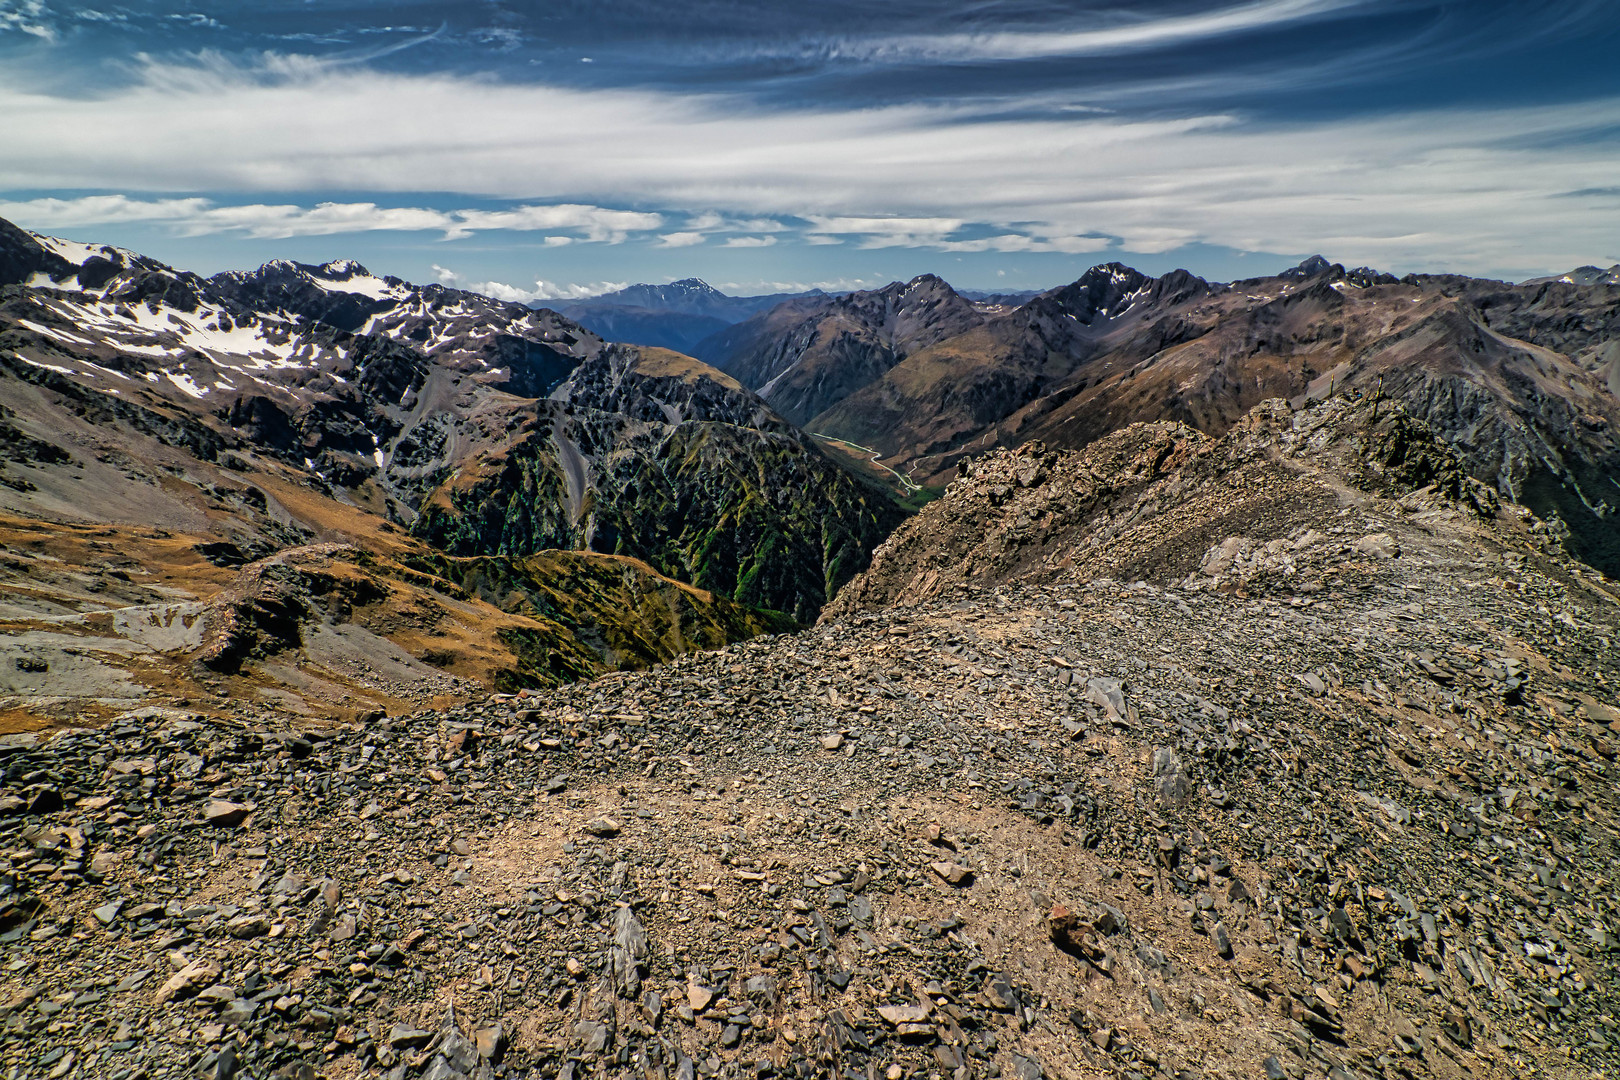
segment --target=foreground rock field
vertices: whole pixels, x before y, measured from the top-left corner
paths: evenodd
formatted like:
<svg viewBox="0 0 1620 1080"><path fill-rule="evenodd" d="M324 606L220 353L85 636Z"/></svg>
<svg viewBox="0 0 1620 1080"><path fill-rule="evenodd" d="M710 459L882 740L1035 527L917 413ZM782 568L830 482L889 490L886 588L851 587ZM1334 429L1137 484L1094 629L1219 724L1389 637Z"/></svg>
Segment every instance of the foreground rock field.
<svg viewBox="0 0 1620 1080"><path fill-rule="evenodd" d="M1423 429L1369 401L1337 401L1300 414L1271 403L1217 441L1178 425L1136 426L1077 455L1032 447L989 455L884 545L819 626L553 689L341 725L254 711L205 718L179 707L140 708L99 727L1 738L0 1065L8 1076L66 1078L558 1078L1196 1078L1607 1077L1620 1068L1620 907L1615 896L1620 592L1559 552L1557 531L1471 486Z"/></svg>
<svg viewBox="0 0 1620 1080"><path fill-rule="evenodd" d="M1404 558L1373 566L1356 594L1317 600L1252 599L1115 582L978 592L685 659L653 671L360 727L294 730L137 712L99 730L12 739L5 752L4 1060L20 1076L831 1076L1587 1076L1611 1073L1619 1059L1614 761L1620 718L1613 711L1613 602L1524 570L1464 569L1454 581Z"/></svg>

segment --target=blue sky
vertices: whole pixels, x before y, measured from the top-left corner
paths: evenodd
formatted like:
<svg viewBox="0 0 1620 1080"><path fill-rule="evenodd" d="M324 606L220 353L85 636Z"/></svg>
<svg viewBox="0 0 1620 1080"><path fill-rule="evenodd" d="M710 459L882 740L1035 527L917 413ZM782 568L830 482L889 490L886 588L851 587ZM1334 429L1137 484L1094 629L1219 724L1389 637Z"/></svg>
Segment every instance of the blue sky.
<svg viewBox="0 0 1620 1080"><path fill-rule="evenodd" d="M1179 266L1219 279L1271 272L1310 253L1396 271L1449 271L1517 278L1620 258L1620 3L1404 0L928 0L781 2L594 0L147 2L0 0L0 215L41 232L124 245L203 273L274 259L358 258L377 272L452 282L520 300L556 298L695 274L733 292L865 287L931 270L966 288L1047 288L1115 258L1155 273Z"/></svg>

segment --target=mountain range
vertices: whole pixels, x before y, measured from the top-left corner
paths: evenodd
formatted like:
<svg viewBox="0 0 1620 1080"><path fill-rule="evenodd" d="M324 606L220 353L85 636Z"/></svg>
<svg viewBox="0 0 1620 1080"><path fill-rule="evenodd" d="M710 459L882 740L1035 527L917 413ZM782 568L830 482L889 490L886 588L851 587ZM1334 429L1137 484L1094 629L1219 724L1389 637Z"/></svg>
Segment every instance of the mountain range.
<svg viewBox="0 0 1620 1080"><path fill-rule="evenodd" d="M666 348L700 357L706 353L701 343L736 323L786 301L823 295L819 290L801 293L768 294L744 297L729 296L697 278L686 278L664 285L638 284L591 298L569 302L549 301L537 302L560 312L610 341Z"/></svg>
<svg viewBox="0 0 1620 1080"><path fill-rule="evenodd" d="M49 526L79 575L114 574L123 608L155 607L166 627L180 620L161 678L132 672L128 653L151 650L120 634L78 680L65 657L84 647L80 594L40 601L31 560L12 566L10 611L20 635L39 618L67 620L8 642L7 689L46 698L144 693L174 681L302 708L387 706L401 687L447 685L445 677L515 687L634 665L811 619L904 513L885 490L849 471L728 376L678 353L610 344L563 316L452 289L377 277L350 261L315 266L281 262L205 279L129 252L38 236L0 224L0 514L15 539ZM341 582L351 595L333 608L327 603ZM555 572L583 587L557 588Z"/></svg>
<svg viewBox="0 0 1620 1080"><path fill-rule="evenodd" d="M1080 449L1133 423L1171 421L1217 438L1264 400L1375 399L1427 426L1452 450L1468 477L1546 522L1572 554L1611 574L1620 566L1620 537L1611 526L1620 474L1620 285L1579 272L1521 285L1452 276L1395 276L1314 258L1271 277L1216 284L1179 270L1157 278L1111 263L1037 296L962 294L934 274L854 293L732 298L696 280L632 288L558 312L371 273L351 260L312 265L281 261L205 278L117 248L62 241L0 223L0 512L12 551L8 601L24 665L5 677L17 700L188 691L219 700L238 693L280 708L390 708L413 693L548 684L812 622L900 522L993 447ZM630 310L724 323L686 352L608 340L575 319ZM93 630L103 594L185 630L154 639L120 615L110 636ZM66 561L41 601L39 552Z"/></svg>
<svg viewBox="0 0 1620 1080"><path fill-rule="evenodd" d="M699 357L608 339L567 315L372 273L352 261L284 262L204 278L118 248L73 243L0 224L0 906L5 1059L17 1075L484 1080L635 1075L664 1080L1267 1076L1268 1080L1611 1076L1620 1061L1620 914L1610 885L1620 852L1620 589L1615 582L1620 283L1392 275L1313 258L1273 276L1225 283L1106 264L1037 297L964 295L936 276L725 311ZM634 293L642 311L721 302L681 282Z"/></svg>
<svg viewBox="0 0 1620 1080"><path fill-rule="evenodd" d="M1620 285L1559 279L1518 285L1446 275L1396 277L1365 268L1350 270L1316 257L1273 277L1213 284L1182 270L1154 278L1117 263L1094 267L1077 280L1010 309L985 310L931 275L809 306L785 304L733 327L708 358L811 433L840 445L866 448L885 469L927 489L948 483L958 464L992 447L1036 441L1075 449L1134 421L1175 419L1217 436L1261 400L1278 396L1300 403L1343 392L1380 394L1435 427L1459 452L1473 476L1569 530L1572 550L1611 573L1620 571L1620 538L1611 521L1620 506L1620 449L1615 433L1620 420Z"/></svg>

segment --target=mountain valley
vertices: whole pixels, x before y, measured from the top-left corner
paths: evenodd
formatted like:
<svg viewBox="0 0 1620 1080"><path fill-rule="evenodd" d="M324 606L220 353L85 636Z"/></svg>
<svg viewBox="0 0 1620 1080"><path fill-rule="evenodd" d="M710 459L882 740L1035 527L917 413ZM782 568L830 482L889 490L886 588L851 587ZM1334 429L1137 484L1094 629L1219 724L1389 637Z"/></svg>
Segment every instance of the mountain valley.
<svg viewBox="0 0 1620 1080"><path fill-rule="evenodd" d="M43 237L0 222L0 925L0 1066L12 1075L119 1080L585 1080L589 1077L911 1080L1586 1078L1620 1070L1620 818L1619 504L1620 286L1586 270L1527 284L1350 270L1317 258L1275 276L1224 284L1108 264L1038 296L963 294L935 275L847 294L731 299L692 278L552 311L371 273L354 262L280 263L203 278L124 250Z"/></svg>

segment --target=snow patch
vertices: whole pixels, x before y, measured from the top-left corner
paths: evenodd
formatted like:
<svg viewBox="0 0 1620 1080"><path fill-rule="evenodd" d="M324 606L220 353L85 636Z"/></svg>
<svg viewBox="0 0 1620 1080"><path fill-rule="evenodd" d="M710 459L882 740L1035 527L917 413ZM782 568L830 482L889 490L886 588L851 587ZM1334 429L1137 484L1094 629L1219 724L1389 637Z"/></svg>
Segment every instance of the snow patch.
<svg viewBox="0 0 1620 1080"><path fill-rule="evenodd" d="M31 234L37 242L50 251L76 266L82 266L90 259L109 249L101 245L93 245L37 234Z"/></svg>
<svg viewBox="0 0 1620 1080"><path fill-rule="evenodd" d="M199 386L188 373L182 372L178 373L164 372L164 376L180 390L193 398L201 400L208 394L209 388Z"/></svg>
<svg viewBox="0 0 1620 1080"><path fill-rule="evenodd" d="M73 369L61 366L33 360L26 357L21 357L25 362L34 367L52 371L61 374L73 376L78 373Z"/></svg>
<svg viewBox="0 0 1620 1080"><path fill-rule="evenodd" d="M17 324L37 333L45 335L65 343L84 346L92 346L94 342L67 332L44 326L29 320L20 318L16 320Z"/></svg>

